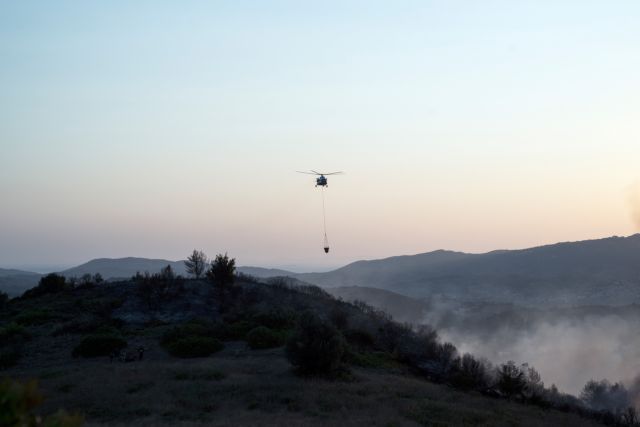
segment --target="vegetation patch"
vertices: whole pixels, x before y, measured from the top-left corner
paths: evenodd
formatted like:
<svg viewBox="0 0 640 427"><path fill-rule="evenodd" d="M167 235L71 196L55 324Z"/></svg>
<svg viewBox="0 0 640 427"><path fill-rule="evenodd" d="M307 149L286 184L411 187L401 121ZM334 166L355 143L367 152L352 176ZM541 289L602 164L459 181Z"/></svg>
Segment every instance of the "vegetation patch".
<svg viewBox="0 0 640 427"><path fill-rule="evenodd" d="M206 357L214 353L223 349L224 345L218 339L202 336L188 336L169 343L165 346L172 356L184 358Z"/></svg>
<svg viewBox="0 0 640 427"><path fill-rule="evenodd" d="M93 357L108 356L113 352L122 350L127 346L127 342L118 331L111 328L104 328L103 330L99 330L93 334L85 336L77 346L73 350L72 355L75 357Z"/></svg>
<svg viewBox="0 0 640 427"><path fill-rule="evenodd" d="M39 309L31 309L23 312L19 314L15 317L15 322L22 325L28 326L39 325L44 324L50 322L59 318L59 316L55 313L49 310Z"/></svg>
<svg viewBox="0 0 640 427"><path fill-rule="evenodd" d="M166 331L161 340L161 344L171 355L182 358L205 357L223 349L225 345L216 337L224 335L224 331L219 324L215 324L200 320L193 320Z"/></svg>
<svg viewBox="0 0 640 427"><path fill-rule="evenodd" d="M259 327L255 328L248 332L246 337L248 345L253 349L266 349L279 347L285 344L286 338L286 333L281 331L276 331L260 325Z"/></svg>
<svg viewBox="0 0 640 427"><path fill-rule="evenodd" d="M305 313L301 318L297 328L287 342L286 349L287 357L298 373L312 375L323 375L334 374L339 371L345 351L345 343L342 336L333 325L326 323L312 313Z"/></svg>
<svg viewBox="0 0 640 427"><path fill-rule="evenodd" d="M22 325L12 322L0 328L0 345L6 345L17 341L22 342L27 340L31 338L30 333Z"/></svg>
<svg viewBox="0 0 640 427"><path fill-rule="evenodd" d="M293 311L277 307L255 314L252 319L255 324L258 325L277 330L292 329L296 324L296 313Z"/></svg>
<svg viewBox="0 0 640 427"><path fill-rule="evenodd" d="M31 338L30 333L22 325L12 322L0 328L0 370L9 368L16 365L22 356L22 350L24 343Z"/></svg>
<svg viewBox="0 0 640 427"><path fill-rule="evenodd" d="M384 369L392 369L400 367L400 364L395 360L391 354L384 352L361 352L350 350L348 350L345 357L346 361L353 365L367 368Z"/></svg>

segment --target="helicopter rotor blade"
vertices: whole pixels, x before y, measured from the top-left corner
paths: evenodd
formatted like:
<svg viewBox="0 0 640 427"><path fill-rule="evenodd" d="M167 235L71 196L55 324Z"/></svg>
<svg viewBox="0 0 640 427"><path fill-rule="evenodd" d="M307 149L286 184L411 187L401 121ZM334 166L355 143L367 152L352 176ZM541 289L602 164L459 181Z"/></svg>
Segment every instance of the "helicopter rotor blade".
<svg viewBox="0 0 640 427"><path fill-rule="evenodd" d="M322 175L328 176L326 175L331 175L344 174L344 172L340 171L338 172L326 173Z"/></svg>
<svg viewBox="0 0 640 427"><path fill-rule="evenodd" d="M296 172L304 174L316 175L320 175L319 174L310 172L300 171L296 171Z"/></svg>

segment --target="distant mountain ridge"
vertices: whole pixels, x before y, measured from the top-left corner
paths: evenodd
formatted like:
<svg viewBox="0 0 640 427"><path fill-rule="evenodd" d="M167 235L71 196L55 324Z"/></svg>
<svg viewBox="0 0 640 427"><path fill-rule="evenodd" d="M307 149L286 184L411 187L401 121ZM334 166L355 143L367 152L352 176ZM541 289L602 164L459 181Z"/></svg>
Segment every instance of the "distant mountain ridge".
<svg viewBox="0 0 640 427"><path fill-rule="evenodd" d="M440 296L467 301L485 301L526 305L561 306L595 304L623 305L640 301L640 233L627 237L611 237L602 239L560 243L519 250L499 250L481 254L473 254L443 250L414 255L396 256L378 260L358 261L326 273L295 273L284 270L245 266L237 268L239 272L262 278L286 276L327 288L356 286L382 289L417 298ZM178 274L187 275L184 261L128 257L119 259L99 258L60 273L68 277L99 273L106 279L129 278L139 271L154 273L169 264ZM15 295L18 288L24 290L36 284L40 274L14 270L0 270L0 289Z"/></svg>
<svg viewBox="0 0 640 427"><path fill-rule="evenodd" d="M176 274L185 275L187 274L184 261L171 261L163 259L151 259L136 257L127 257L123 258L102 258L94 259L82 265L65 270L59 273L68 277L79 277L85 274L94 274L99 273L106 279L117 279L130 278L138 272L142 273L147 272L152 273L156 273L169 264Z"/></svg>
<svg viewBox="0 0 640 427"><path fill-rule="evenodd" d="M327 273L311 273L294 275L299 279L325 287L336 286L363 286L389 290L413 297L425 297L437 295L464 300L503 302L531 305L626 304L640 301L640 233L627 237L612 237L603 239L561 243L520 250L502 250L479 254L470 254L447 251L437 251L410 256L394 257L371 261L359 261Z"/></svg>

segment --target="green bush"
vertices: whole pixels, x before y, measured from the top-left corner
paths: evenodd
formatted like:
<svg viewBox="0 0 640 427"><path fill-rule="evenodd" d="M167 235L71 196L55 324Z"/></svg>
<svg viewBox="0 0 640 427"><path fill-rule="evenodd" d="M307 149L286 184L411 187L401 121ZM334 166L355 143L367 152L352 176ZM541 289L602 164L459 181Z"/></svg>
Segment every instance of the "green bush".
<svg viewBox="0 0 640 427"><path fill-rule="evenodd" d="M14 322L12 322L0 328L0 370L9 368L16 365L22 355L22 348L25 341L29 340L31 336L27 330L22 326Z"/></svg>
<svg viewBox="0 0 640 427"><path fill-rule="evenodd" d="M205 337L212 336L214 332L212 327L196 321L191 321L172 328L166 331L163 335L161 342L162 346L167 346L174 342L175 342L186 337L190 337L194 336L199 337Z"/></svg>
<svg viewBox="0 0 640 427"><path fill-rule="evenodd" d="M248 345L253 349L265 349L279 347L285 344L286 338L286 334L281 331L275 331L269 328L262 326L253 329L247 333L246 337Z"/></svg>
<svg viewBox="0 0 640 427"><path fill-rule="evenodd" d="M72 355L75 357L93 357L108 356L114 351L119 351L127 346L127 342L120 334L110 330L103 330L84 337L78 345L73 350Z"/></svg>
<svg viewBox="0 0 640 427"><path fill-rule="evenodd" d="M227 326L227 330L226 339L229 340L240 340L245 339L247 334L250 330L254 328L254 324L250 322L245 320L241 320L230 324Z"/></svg>
<svg viewBox="0 0 640 427"><path fill-rule="evenodd" d="M399 364L393 358L391 354L384 352L357 352L349 350L345 353L345 357L350 364L361 367L383 369L392 369L398 367Z"/></svg>
<svg viewBox="0 0 640 427"><path fill-rule="evenodd" d="M10 343L21 342L28 340L31 336L27 330L23 326L18 324L14 322L12 322L0 328L0 345L6 345Z"/></svg>
<svg viewBox="0 0 640 427"><path fill-rule="evenodd" d="M296 317L296 313L290 310L286 310L281 308L274 308L269 310L258 313L253 316L253 322L258 325L273 329L289 329L295 327Z"/></svg>
<svg viewBox="0 0 640 427"><path fill-rule="evenodd" d="M205 319L195 319L188 322L170 329L166 331L162 338L161 343L168 351L173 356L186 358L195 357L205 357L222 349L224 346L218 338L223 338L226 333L226 327L222 324L214 324Z"/></svg>
<svg viewBox="0 0 640 427"><path fill-rule="evenodd" d="M305 313L300 320L295 332L287 341L286 350L287 357L299 373L304 374L321 375L332 374L340 368L345 349L344 339L336 328L311 313Z"/></svg>
<svg viewBox="0 0 640 427"><path fill-rule="evenodd" d="M166 347L170 354L176 357L186 358L205 357L223 349L224 345L219 340L210 337L196 336L188 336L169 343Z"/></svg>
<svg viewBox="0 0 640 427"><path fill-rule="evenodd" d="M15 318L16 322L22 325L30 326L35 325L39 325L55 320L57 316L49 310L37 309L32 309L19 314Z"/></svg>

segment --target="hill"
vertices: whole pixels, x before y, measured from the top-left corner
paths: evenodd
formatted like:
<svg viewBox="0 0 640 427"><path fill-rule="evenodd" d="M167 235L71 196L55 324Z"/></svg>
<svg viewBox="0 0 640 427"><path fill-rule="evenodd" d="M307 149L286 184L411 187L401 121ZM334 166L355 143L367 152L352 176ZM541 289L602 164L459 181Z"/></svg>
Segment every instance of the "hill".
<svg viewBox="0 0 640 427"><path fill-rule="evenodd" d="M130 278L138 272L156 273L169 264L176 274L186 275L186 269L183 261L172 261L161 259L152 259L133 257L127 257L125 258L101 258L92 260L79 266L62 271L61 274L67 277L79 277L85 274L94 274L99 273L106 279L117 279Z"/></svg>
<svg viewBox="0 0 640 427"><path fill-rule="evenodd" d="M243 279L224 299L208 282L192 280L172 283L169 294L151 300L145 299L140 283L129 281L64 289L13 300L0 309L1 370L4 377L38 380L47 399L40 411L46 414L61 408L82 413L90 425L112 426L225 425L378 425L417 426L424 425L547 426L596 426L599 415L590 413L577 399L546 390L547 407L518 403L527 397L503 399L499 392L458 385L453 376L450 383L443 378L443 366L457 366L453 347L438 342L434 335L413 332L368 309L336 300L316 287L280 283L268 284ZM294 335L302 313L312 313L342 336L348 346L336 376L299 376L288 361L282 341L256 345L251 331L269 329L285 337ZM108 346L125 346L118 359L110 360ZM205 354L201 354L203 343L219 342Z"/></svg>
<svg viewBox="0 0 640 427"><path fill-rule="evenodd" d="M607 304L616 305L640 301L640 233L627 237L614 237L596 240L561 243L521 250L503 250L480 254L441 251L369 261L359 261L327 273L296 274L296 278L325 287L362 286L389 290L413 297L441 296L468 301L485 301L511 303L534 306Z"/></svg>
<svg viewBox="0 0 640 427"><path fill-rule="evenodd" d="M11 297L17 296L21 294L26 290L36 285L42 275L36 273L12 269L0 269L0 291L7 293Z"/></svg>

